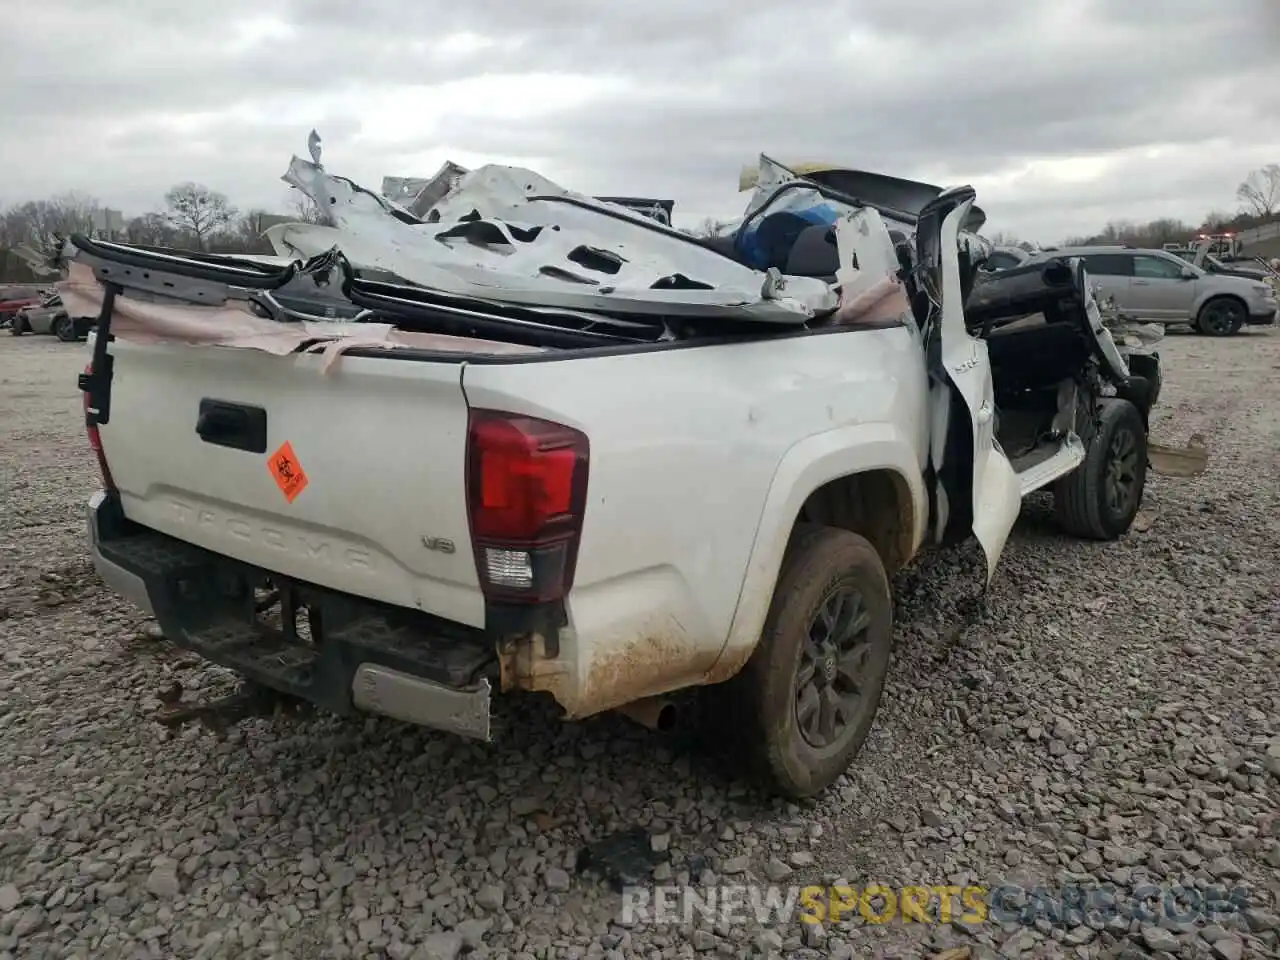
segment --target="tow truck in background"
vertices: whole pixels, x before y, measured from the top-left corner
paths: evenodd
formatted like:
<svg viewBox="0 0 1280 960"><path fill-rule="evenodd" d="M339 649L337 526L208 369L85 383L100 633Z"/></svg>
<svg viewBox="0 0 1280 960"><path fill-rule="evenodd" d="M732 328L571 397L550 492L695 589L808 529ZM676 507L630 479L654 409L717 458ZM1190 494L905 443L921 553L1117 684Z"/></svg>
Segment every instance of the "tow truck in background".
<svg viewBox="0 0 1280 960"><path fill-rule="evenodd" d="M1164 244L1164 250L1181 258L1210 274L1236 277L1265 282L1280 296L1280 272L1269 262L1261 257L1249 258L1241 256L1229 261L1214 253L1214 249L1223 250L1223 245L1212 237L1203 237L1192 246L1169 243Z"/></svg>

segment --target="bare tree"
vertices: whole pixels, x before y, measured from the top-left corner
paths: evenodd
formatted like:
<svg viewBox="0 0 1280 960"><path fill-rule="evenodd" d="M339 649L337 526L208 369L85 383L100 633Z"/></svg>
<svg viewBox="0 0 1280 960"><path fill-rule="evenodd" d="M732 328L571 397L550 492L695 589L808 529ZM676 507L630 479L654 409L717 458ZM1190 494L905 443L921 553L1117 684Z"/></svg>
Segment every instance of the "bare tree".
<svg viewBox="0 0 1280 960"><path fill-rule="evenodd" d="M179 242L177 231L166 215L154 212L150 212L134 218L128 222L126 229L129 242L150 246L159 246L170 247L177 246Z"/></svg>
<svg viewBox="0 0 1280 960"><path fill-rule="evenodd" d="M309 196L295 189L294 195L291 199L289 213L299 222L311 224L322 224L326 223L326 218L313 199Z"/></svg>
<svg viewBox="0 0 1280 960"><path fill-rule="evenodd" d="M1007 231L998 231L986 237L993 245L998 246L1007 247L1018 246L1020 242L1018 237L1012 233Z"/></svg>
<svg viewBox="0 0 1280 960"><path fill-rule="evenodd" d="M26 202L9 208L0 219L0 241L7 249L24 243L37 250L48 250L58 237L65 237L73 233L90 234L93 230L94 215L101 206L94 198L75 192L46 199Z"/></svg>
<svg viewBox="0 0 1280 960"><path fill-rule="evenodd" d="M687 232L696 237L706 239L718 236L734 221L730 220L722 220L706 217L696 226Z"/></svg>
<svg viewBox="0 0 1280 960"><path fill-rule="evenodd" d="M1098 235L1098 239L1104 242L1123 242L1134 235L1137 231L1137 225L1131 221L1125 220L1114 220L1107 223Z"/></svg>
<svg viewBox="0 0 1280 960"><path fill-rule="evenodd" d="M203 185L191 182L186 182L173 187L165 195L167 218L174 227L190 236L198 250L205 250L209 239L226 228L237 215L226 196Z"/></svg>
<svg viewBox="0 0 1280 960"><path fill-rule="evenodd" d="M1205 214L1201 226L1197 232L1214 232L1219 231L1232 223L1236 216L1224 211L1212 210Z"/></svg>
<svg viewBox="0 0 1280 960"><path fill-rule="evenodd" d="M1135 238L1144 245L1158 247L1172 242L1185 243L1195 231L1192 226L1174 218L1160 218L1140 227Z"/></svg>
<svg viewBox="0 0 1280 960"><path fill-rule="evenodd" d="M216 252L237 253L271 254L275 251L264 235L264 229L271 216L267 210L251 210L229 223L228 227L210 239L210 248Z"/></svg>
<svg viewBox="0 0 1280 960"><path fill-rule="evenodd" d="M1280 210L1280 163L1271 163L1249 173L1237 189L1236 196L1244 204L1248 213L1259 218L1270 218Z"/></svg>

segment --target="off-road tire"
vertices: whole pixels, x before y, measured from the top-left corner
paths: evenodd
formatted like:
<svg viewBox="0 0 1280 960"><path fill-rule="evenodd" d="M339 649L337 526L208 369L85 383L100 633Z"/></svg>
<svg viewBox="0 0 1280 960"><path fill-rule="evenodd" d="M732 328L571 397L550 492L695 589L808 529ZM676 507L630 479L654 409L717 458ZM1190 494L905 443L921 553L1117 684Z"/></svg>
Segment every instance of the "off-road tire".
<svg viewBox="0 0 1280 960"><path fill-rule="evenodd" d="M1211 299L1202 306L1197 316L1195 328L1200 334L1208 336L1229 336L1237 334L1245 324L1247 317L1247 309L1244 304L1232 297L1219 296ZM1217 317L1230 317L1224 325L1215 319Z"/></svg>
<svg viewBox="0 0 1280 960"><path fill-rule="evenodd" d="M1096 429L1089 442L1085 459L1076 470L1057 481L1053 489L1055 511L1060 527L1073 536L1101 541L1113 540L1127 532L1142 503L1147 469L1147 436L1142 414L1134 404L1127 400L1108 398L1100 401ZM1133 490L1120 509L1113 509L1108 499L1108 470L1121 434L1127 432L1132 439L1134 460L1133 475Z"/></svg>
<svg viewBox="0 0 1280 960"><path fill-rule="evenodd" d="M845 530L802 523L792 535L758 646L741 673L720 686L709 708L724 712L709 720L731 737L736 758L771 792L794 800L823 792L844 773L861 747L874 721L891 657L892 639L892 599L884 566L874 547L864 538ZM870 620L866 635L869 644L855 718L828 747L818 749L809 743L798 728L796 682L802 648L809 640L811 622L834 592L853 588L860 595Z"/></svg>
<svg viewBox="0 0 1280 960"><path fill-rule="evenodd" d="M10 324L9 331L12 336L21 336L25 331L25 326L22 320L15 317Z"/></svg>

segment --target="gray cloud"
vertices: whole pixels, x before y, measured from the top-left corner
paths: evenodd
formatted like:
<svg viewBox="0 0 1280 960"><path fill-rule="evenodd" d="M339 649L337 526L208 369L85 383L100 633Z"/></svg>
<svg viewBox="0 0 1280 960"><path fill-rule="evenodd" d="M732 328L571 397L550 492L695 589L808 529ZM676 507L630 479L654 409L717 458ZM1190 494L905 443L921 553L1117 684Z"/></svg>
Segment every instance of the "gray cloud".
<svg viewBox="0 0 1280 960"><path fill-rule="evenodd" d="M426 173L448 153L527 159L572 188L673 196L680 214L734 213L737 169L762 149L782 159L822 159L935 181L974 180L993 227L1045 239L1088 229L1111 217L1198 216L1210 208L1234 208L1234 188L1249 168L1280 157L1280 69L1274 58L1280 21L1265 0L1221 4L1172 0L1156 5L1110 0L944 4L925 0L765 3L754 0L604 4L582 0L481 0L449 5L401 0L226 0L214 5L142 0L106 6L86 0L44 0L12 27L4 65L16 82L1 84L0 200L77 188L133 210L156 203L169 183L195 178L227 192L241 205L281 205L286 192L276 179L314 124L335 171L375 183L383 173ZM1077 158L1098 161L1098 177L1062 181L1043 165ZM463 80L486 92L470 101ZM402 104L393 130L386 113ZM528 107L503 111L506 100Z"/></svg>

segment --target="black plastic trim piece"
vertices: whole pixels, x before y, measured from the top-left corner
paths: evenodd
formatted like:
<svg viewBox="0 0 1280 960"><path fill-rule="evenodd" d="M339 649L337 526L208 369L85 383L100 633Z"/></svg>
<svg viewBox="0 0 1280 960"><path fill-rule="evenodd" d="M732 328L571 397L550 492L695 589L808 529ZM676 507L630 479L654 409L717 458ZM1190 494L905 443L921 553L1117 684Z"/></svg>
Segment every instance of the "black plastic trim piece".
<svg viewBox="0 0 1280 960"><path fill-rule="evenodd" d="M110 418L111 387L114 373L114 359L108 351L108 345L112 337L110 330L115 300L120 288L111 283L104 283L104 296L97 324L90 372L78 375L77 386L87 397L86 427L94 427L108 423Z"/></svg>
<svg viewBox="0 0 1280 960"><path fill-rule="evenodd" d="M526 636L538 633L543 636L546 656L553 659L559 655L559 630L568 624L567 613L563 599L539 604L515 604L488 601L485 605L485 631L498 637Z"/></svg>
<svg viewBox="0 0 1280 960"><path fill-rule="evenodd" d="M407 319L430 331L465 336L488 336L511 343L567 349L635 342L633 338L595 331L567 328L527 319L509 318L477 311L495 309L492 305L474 303L418 288L348 278L344 284L344 295L357 306L391 316L399 321ZM398 326L415 329L398 321ZM453 300L456 305L440 301ZM423 299L410 299L416 294Z"/></svg>
<svg viewBox="0 0 1280 960"><path fill-rule="evenodd" d="M276 289L293 279L300 268L296 262L284 267L271 267L254 261L226 258L213 261L206 256L175 251L171 253L111 242L93 240L74 233L69 239L73 246L92 257L138 269L170 274L249 289Z"/></svg>
<svg viewBox="0 0 1280 960"><path fill-rule="evenodd" d="M196 432L204 443L260 454L267 453L267 412L263 407L202 397L199 404Z"/></svg>
<svg viewBox="0 0 1280 960"><path fill-rule="evenodd" d="M851 334L907 327L899 319L888 318L884 320L862 323L855 326L835 325L814 329L787 329L776 332L763 330L753 333L652 342L627 342L611 345L520 354L460 353L411 348L402 348L391 351L372 348L352 348L343 352L343 357L394 359L421 362L446 362L488 365L538 363L645 354L673 350L741 344L840 334Z"/></svg>

